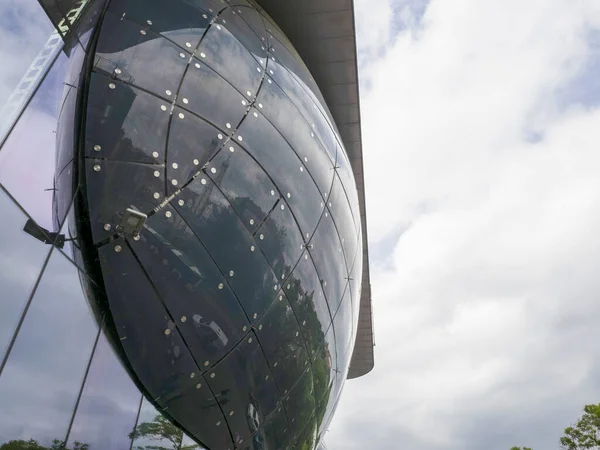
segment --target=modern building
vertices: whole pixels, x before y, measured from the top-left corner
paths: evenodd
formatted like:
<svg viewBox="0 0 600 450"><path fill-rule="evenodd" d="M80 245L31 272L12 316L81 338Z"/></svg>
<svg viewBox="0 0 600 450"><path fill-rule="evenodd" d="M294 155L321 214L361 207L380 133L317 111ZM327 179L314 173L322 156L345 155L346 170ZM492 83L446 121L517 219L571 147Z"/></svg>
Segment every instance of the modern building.
<svg viewBox="0 0 600 450"><path fill-rule="evenodd" d="M0 108L0 212L0 450L38 449L103 450L142 449L279 450L320 448L347 379L361 376L373 369L373 340L362 169L354 16L352 0L23 0L0 5Z"/></svg>

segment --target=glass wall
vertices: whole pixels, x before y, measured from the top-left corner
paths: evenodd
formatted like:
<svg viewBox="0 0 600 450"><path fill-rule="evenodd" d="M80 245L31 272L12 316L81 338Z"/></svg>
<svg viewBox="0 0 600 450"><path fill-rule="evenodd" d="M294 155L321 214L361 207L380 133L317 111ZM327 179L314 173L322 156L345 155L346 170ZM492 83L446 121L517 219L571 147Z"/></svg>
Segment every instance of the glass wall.
<svg viewBox="0 0 600 450"><path fill-rule="evenodd" d="M0 2L0 208L3 214L0 235L0 450L226 449L315 448L339 401L353 348L361 267L354 262L362 254L355 182L335 124L312 77L285 35L253 1L195 0L25 0ZM146 216L140 230L127 232L125 215L131 207Z"/></svg>

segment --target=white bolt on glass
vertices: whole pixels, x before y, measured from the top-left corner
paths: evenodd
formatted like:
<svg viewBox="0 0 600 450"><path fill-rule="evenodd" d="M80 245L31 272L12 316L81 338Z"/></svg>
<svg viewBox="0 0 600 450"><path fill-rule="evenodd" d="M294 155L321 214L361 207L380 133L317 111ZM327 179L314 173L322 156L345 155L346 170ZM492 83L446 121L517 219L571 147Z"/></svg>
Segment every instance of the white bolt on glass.
<svg viewBox="0 0 600 450"><path fill-rule="evenodd" d="M94 145L93 149L98 152L99 151L101 150L101 146L99 145Z"/></svg>
<svg viewBox="0 0 600 450"><path fill-rule="evenodd" d="M178 181L175 179L172 180L172 185L176 186L178 185Z"/></svg>
<svg viewBox="0 0 600 450"><path fill-rule="evenodd" d="M109 83L109 88L111 89L115 89L116 85L113 83Z"/></svg>
<svg viewBox="0 0 600 450"><path fill-rule="evenodd" d="M194 165L199 165L199 161L198 159L194 159L193 162Z"/></svg>
<svg viewBox="0 0 600 450"><path fill-rule="evenodd" d="M159 199L160 198L160 194L157 192L156 191L153 195L153 196L155 199Z"/></svg>
<svg viewBox="0 0 600 450"><path fill-rule="evenodd" d="M166 211L165 216L168 218L172 217L172 213L170 211Z"/></svg>
<svg viewBox="0 0 600 450"><path fill-rule="evenodd" d="M167 109L166 105L161 105L160 109L163 111L166 111Z"/></svg>
<svg viewBox="0 0 600 450"><path fill-rule="evenodd" d="M99 165L94 165L93 170L97 172L99 172L101 170L101 166Z"/></svg>
<svg viewBox="0 0 600 450"><path fill-rule="evenodd" d="M106 231L110 231L111 229L111 225L107 223L107 224L104 225L104 230Z"/></svg>
<svg viewBox="0 0 600 450"><path fill-rule="evenodd" d="M182 119L185 117L183 113L179 113L178 116L181 120Z"/></svg>

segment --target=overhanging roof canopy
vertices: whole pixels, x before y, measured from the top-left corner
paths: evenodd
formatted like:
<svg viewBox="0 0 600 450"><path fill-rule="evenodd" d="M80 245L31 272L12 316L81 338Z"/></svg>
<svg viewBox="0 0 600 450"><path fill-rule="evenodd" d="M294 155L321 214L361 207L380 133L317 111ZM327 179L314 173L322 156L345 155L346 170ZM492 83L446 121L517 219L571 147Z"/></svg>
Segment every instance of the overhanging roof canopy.
<svg viewBox="0 0 600 450"><path fill-rule="evenodd" d="M356 36L354 20L354 9L352 0L256 0L275 21L291 41L306 64L320 89L338 127L353 168L359 196L363 246L363 273L359 320L355 347L351 362L348 378L356 378L368 373L374 366L374 346L366 221L360 119L359 93L356 48Z"/></svg>

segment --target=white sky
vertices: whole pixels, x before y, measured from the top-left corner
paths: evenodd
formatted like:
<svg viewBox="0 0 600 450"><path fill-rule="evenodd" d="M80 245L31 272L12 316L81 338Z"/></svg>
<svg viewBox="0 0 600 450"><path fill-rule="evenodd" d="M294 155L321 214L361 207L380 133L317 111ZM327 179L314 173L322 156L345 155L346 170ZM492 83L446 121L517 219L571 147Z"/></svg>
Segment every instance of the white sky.
<svg viewBox="0 0 600 450"><path fill-rule="evenodd" d="M376 367L368 376L348 382L326 441L331 450L385 449L507 450L514 445L526 445L538 450L557 448L562 429L577 419L584 404L600 402L600 243L597 237L600 216L600 1L586 0L355 0L360 61L362 125L376 344Z"/></svg>

